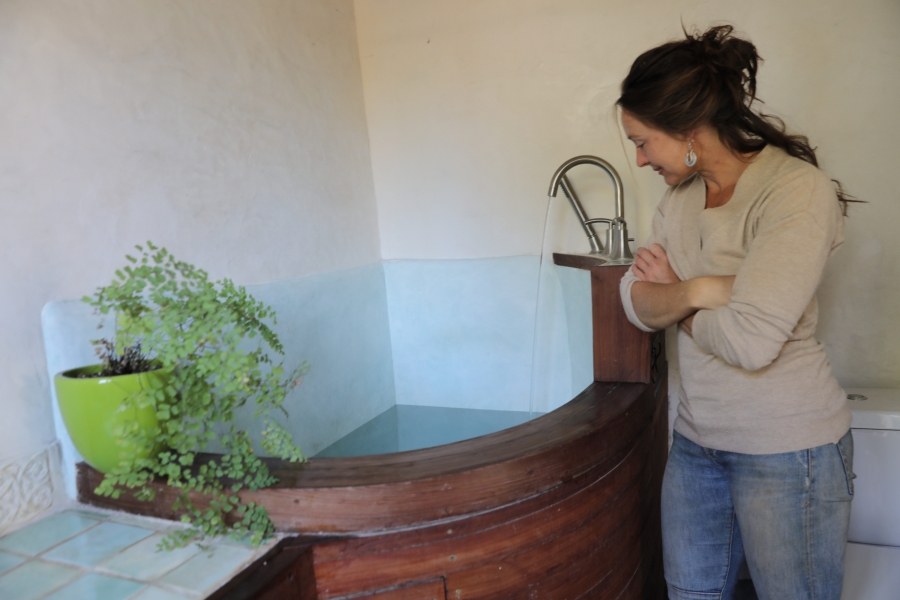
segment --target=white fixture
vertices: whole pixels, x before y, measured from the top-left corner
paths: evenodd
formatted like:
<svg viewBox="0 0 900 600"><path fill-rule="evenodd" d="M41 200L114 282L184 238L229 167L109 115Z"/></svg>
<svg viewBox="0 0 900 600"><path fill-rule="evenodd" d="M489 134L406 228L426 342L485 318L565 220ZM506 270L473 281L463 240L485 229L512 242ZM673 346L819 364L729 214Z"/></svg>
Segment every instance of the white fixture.
<svg viewBox="0 0 900 600"><path fill-rule="evenodd" d="M854 482L854 498L852 503L849 539L846 550L844 585L841 600L900 600L900 389L849 389L854 447L853 471L858 475Z"/></svg>

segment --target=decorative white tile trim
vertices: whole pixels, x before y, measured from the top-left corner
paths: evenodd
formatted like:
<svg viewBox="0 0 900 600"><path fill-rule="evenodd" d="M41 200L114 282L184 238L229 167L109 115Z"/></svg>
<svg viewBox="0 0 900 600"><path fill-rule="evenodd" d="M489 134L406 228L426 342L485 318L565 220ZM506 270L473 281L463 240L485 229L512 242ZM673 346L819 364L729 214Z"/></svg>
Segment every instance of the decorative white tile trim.
<svg viewBox="0 0 900 600"><path fill-rule="evenodd" d="M54 485L53 466L58 463L58 459L54 460L59 452L59 443L55 443L44 450L30 457L0 464L0 534L14 526L31 520L52 507L54 499Z"/></svg>

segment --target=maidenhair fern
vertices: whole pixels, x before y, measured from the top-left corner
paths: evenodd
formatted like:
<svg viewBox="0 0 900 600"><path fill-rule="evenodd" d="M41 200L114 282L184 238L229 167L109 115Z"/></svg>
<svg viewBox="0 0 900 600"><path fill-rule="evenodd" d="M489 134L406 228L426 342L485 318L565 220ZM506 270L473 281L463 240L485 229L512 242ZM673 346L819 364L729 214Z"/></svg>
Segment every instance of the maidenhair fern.
<svg viewBox="0 0 900 600"><path fill-rule="evenodd" d="M308 367L305 362L288 372L283 365L284 348L268 323L276 324L274 310L228 280L210 281L206 272L176 259L164 249L148 243L137 257L128 256L129 265L117 272L114 281L83 300L105 315L116 315L115 348L140 348L153 364L171 374L166 382L142 391L127 401L137 406L155 406L160 425L148 435L128 426L121 431L135 443L164 448L154 457L129 459L105 476L96 493L116 498L128 488L142 501L155 498L151 482L158 478L180 491L175 507L192 528L171 534L162 542L165 548L179 547L198 537L228 533L237 538L249 535L255 545L274 531L266 509L253 503L243 504L237 494L244 489L254 490L271 485L276 481L255 451L248 433L235 425L237 410L249 405L261 432L261 447L267 454L297 463L304 457L275 415L286 414L283 404L289 391L299 384ZM225 452L211 461L198 461L198 453L217 444Z"/></svg>

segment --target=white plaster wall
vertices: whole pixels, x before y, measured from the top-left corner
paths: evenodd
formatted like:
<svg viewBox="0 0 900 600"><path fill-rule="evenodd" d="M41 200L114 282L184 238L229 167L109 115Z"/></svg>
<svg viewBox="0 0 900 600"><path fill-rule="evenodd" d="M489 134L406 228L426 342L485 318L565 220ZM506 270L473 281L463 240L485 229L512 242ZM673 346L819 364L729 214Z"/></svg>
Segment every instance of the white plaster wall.
<svg viewBox="0 0 900 600"><path fill-rule="evenodd" d="M380 250L352 1L226 0L211 2L182 0L6 0L0 3L0 327L0 372L4 383L0 392L0 459L29 456L55 439L40 325L41 309L48 300L81 297L109 280L133 245L151 239L186 260L206 268L214 278L227 276L239 283L254 283L376 263Z"/></svg>
<svg viewBox="0 0 900 600"><path fill-rule="evenodd" d="M900 386L900 322L895 315L900 302L900 188L894 167L900 124L896 103L900 93L900 4L894 0L759 0L753 3L724 0L461 0L355 0L355 6L383 254L384 259L440 259L540 254L548 182L558 164L582 152L603 156L619 170L626 187L626 219L639 242L647 236L651 214L665 186L654 172L633 167L633 147L620 136L612 107L621 81L635 57L646 49L681 35L681 25L702 27L727 20L755 42L765 61L759 72L759 92L768 110L784 117L789 126L810 136L826 171L870 204L853 208L847 224L848 243L829 268L820 296L822 317L820 337L827 346L839 379L847 386ZM571 175L591 216L611 216L613 205L603 178L582 168ZM549 243L553 247L588 248L572 218L563 226L553 217ZM554 202L553 211L568 211L563 202Z"/></svg>

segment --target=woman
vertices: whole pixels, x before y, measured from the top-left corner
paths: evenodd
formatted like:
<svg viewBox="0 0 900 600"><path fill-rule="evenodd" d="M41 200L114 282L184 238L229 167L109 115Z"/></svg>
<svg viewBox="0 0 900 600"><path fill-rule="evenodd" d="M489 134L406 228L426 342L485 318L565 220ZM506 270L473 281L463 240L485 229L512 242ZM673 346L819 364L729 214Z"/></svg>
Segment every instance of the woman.
<svg viewBox="0 0 900 600"><path fill-rule="evenodd" d="M678 324L678 351L682 383L673 442L663 482L662 501L664 564L670 599L730 599L745 557L759 598L773 600L840 599L843 576L843 557L853 490L851 420L845 394L831 372L823 347L813 337L817 320L816 291L827 259L843 242L843 207L849 199L817 166L815 154L805 137L786 135L782 121L754 112L758 52L750 42L733 36L730 26L720 26L650 50L637 58L623 83L619 103L624 131L637 147L637 166L651 166L670 185L654 215L651 237L620 284L623 302L630 321L647 332Z"/></svg>

